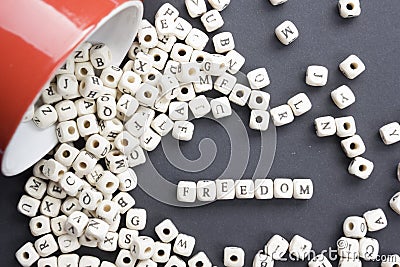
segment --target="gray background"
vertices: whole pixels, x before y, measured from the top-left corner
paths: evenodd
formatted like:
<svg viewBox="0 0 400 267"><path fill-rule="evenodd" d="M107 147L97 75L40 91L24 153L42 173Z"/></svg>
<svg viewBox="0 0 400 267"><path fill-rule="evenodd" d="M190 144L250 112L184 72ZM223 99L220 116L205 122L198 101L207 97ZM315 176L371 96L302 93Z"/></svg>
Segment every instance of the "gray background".
<svg viewBox="0 0 400 267"><path fill-rule="evenodd" d="M291 0L279 7L274 7L266 0L232 0L231 4L222 14L226 22L221 31L231 31L234 35L237 50L248 59L243 69L245 73L257 67L267 67L272 83L267 89L272 95L271 106L276 106L286 102L288 98L299 92L306 92L313 104L313 109L290 125L279 128L276 155L269 177L311 177L315 186L315 195L311 201L277 200L267 201L245 200L222 201L204 207L189 209L171 207L158 202L137 188L133 193L139 207L145 207L149 214L147 227L143 234L153 235L153 227L164 218L171 218L180 230L197 238L195 251L205 251L215 265L222 266L223 247L232 245L243 247L246 252L246 266L250 266L253 257L257 250L261 249L273 234L278 233L289 239L295 234L300 234L313 242L313 248L317 251L333 246L342 233L342 222L349 215L360 215L367 210L382 206L390 222L386 229L369 235L379 239L382 253L400 253L399 235L400 219L388 206L388 200L400 187L395 175L396 166L399 160L399 145L385 146L379 138L378 129L384 124L398 120L398 99L399 69L398 44L400 40L399 20L400 2L391 0L362 1L362 15L356 19L344 20L338 14L336 6L337 1ZM349 175L346 170L350 160L343 154L337 137L318 138L313 131L313 121L316 117L329 114L333 116L354 115L358 131L367 145L366 157L374 161L376 170L368 180L363 181ZM23 192L23 184L32 171L28 170L24 174L11 178L1 178L0 209L1 213L0 228L0 252L1 266L17 266L13 253L28 240L33 241L28 228L28 218L17 213L16 205ZM182 146L183 153L189 158L198 158L197 141L206 136L217 141L219 150L216 163L200 175L179 172L165 160L160 149L151 154L151 159L167 177L176 177L172 183L182 179L193 180L218 177L226 165L229 157L229 144L223 129L214 122L211 127L206 120L198 120L194 140ZM367 71L352 82L347 79L338 71L338 65L348 54L358 54L367 66ZM304 80L306 67L312 64L325 65L330 70L328 84L320 89L305 86ZM335 107L329 96L330 91L342 84L347 84L354 90L357 99L355 104L342 111ZM288 47L280 44L274 35L274 28L286 19L293 20L300 32L300 38ZM259 139L256 133L249 130L253 154L245 176L251 177L257 161ZM145 4L145 17L151 20L159 6L166 1L147 0ZM104 259L114 260L115 255L94 250L81 249L80 253L95 254ZM169 0L180 9L184 19L188 17L182 0ZM235 108L244 120L248 120L249 112L246 108ZM306 266L306 262L290 263L290 266ZM192 23L203 30L198 18ZM288 263L276 262L276 266L287 266ZM379 266L379 263L368 263L363 266Z"/></svg>

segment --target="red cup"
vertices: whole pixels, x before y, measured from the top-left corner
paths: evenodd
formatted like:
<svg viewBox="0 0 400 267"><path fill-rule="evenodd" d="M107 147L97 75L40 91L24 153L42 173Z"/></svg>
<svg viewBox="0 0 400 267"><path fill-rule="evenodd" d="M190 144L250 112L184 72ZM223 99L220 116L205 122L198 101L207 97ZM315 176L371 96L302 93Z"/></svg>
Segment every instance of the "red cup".
<svg viewBox="0 0 400 267"><path fill-rule="evenodd" d="M2 174L9 176L18 174L31 166L51 150L57 143L54 126L47 129L39 129L32 122L21 122L24 114L30 105L38 99L41 90L51 78L55 72L78 45L84 41L96 43L104 43L111 48L113 59L113 64L117 65L121 63L137 32L143 13L143 6L140 0L69 0L65 1L55 0L0 0L0 50L2 63L0 65L1 84L0 115L1 130L0 135L0 157Z"/></svg>

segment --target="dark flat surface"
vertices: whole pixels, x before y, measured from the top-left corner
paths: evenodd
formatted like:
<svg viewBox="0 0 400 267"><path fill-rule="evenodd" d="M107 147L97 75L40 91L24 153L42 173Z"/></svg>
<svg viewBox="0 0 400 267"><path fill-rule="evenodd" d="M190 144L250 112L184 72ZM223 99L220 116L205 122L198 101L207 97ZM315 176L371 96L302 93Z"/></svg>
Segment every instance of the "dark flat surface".
<svg viewBox="0 0 400 267"><path fill-rule="evenodd" d="M400 36L398 25L400 9L400 2L387 0L362 2L362 15L356 19L344 20L338 14L335 1L292 0L280 7L272 7L267 0L232 0L232 4L222 13L226 23L222 31L231 31L235 36L236 49L246 57L247 61L243 71L247 72L257 67L267 66L272 83L267 89L272 95L271 105L276 106L286 102L289 97L300 92L306 92L313 104L313 109L290 125L279 128L276 155L269 177L311 177L315 186L315 195L311 201L274 200L270 201L242 200L218 202L204 207L189 209L171 207L156 201L139 189L133 192L138 207L145 207L149 215L147 227L143 233L153 235L153 227L164 218L171 218L180 230L197 238L196 251L205 251L215 265L222 266L223 247L231 245L243 247L246 252L246 266L250 266L253 257L257 250L261 249L273 234L278 233L290 240L294 234L299 234L311 240L317 252L335 245L336 240L342 235L342 222L349 215L360 215L367 210L379 207L384 208L390 224L386 229L369 235L379 239L382 254L400 253L399 233L400 219L388 206L388 200L400 187L394 173L399 159L399 145L385 146L379 138L378 129L384 124L398 120L399 113L398 96L399 73L400 69L398 47ZM349 175L346 170L350 160L342 153L338 137L318 138L313 132L313 121L316 117L329 114L336 116L354 115L358 131L367 145L366 157L374 161L376 170L368 180L363 181ZM13 178L1 178L0 209L2 213L0 223L0 250L1 266L17 266L13 253L24 243L29 240L33 241L28 229L28 219L17 213L16 206L30 171ZM182 147L183 153L190 158L198 157L197 141L206 135L216 141L220 150L214 165L199 176L191 173L183 174L167 163L160 148L151 155L151 160L160 166L159 171L169 177L177 177L173 182L184 179L214 178L225 168L229 155L229 143L222 129L200 120L196 124L195 140ZM350 81L339 72L338 64L350 54L358 54L367 66L367 71L355 80ZM312 64L325 65L330 71L328 84L321 88L312 88L305 85L304 80L306 67ZM286 19L293 20L300 32L300 38L288 47L282 46L274 36L274 28ZM339 110L330 99L330 91L343 84L347 84L355 91L357 102L346 110ZM256 133L249 131L253 152L244 177L251 177L257 160L259 140ZM158 8L164 1L145 0L145 17L152 18ZM188 17L182 0L171 0L181 11L182 17ZM115 256L92 250L80 250L112 260ZM246 123L249 112L246 108L235 108ZM306 266L306 262L290 263L290 266ZM198 18L193 24L202 29ZM363 266L377 266L379 263L368 263ZM276 266L286 266L289 264L276 262Z"/></svg>

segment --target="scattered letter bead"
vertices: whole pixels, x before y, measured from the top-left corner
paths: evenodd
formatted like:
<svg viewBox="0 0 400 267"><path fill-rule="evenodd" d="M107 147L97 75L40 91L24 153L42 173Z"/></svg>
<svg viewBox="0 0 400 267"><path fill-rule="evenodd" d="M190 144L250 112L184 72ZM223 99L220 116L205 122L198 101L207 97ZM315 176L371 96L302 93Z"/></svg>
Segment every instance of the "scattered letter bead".
<svg viewBox="0 0 400 267"><path fill-rule="evenodd" d="M120 214L124 214L135 205L135 201L133 197L128 193L124 192L120 192L114 196L112 200L113 201L117 203L120 207Z"/></svg>
<svg viewBox="0 0 400 267"><path fill-rule="evenodd" d="M126 227L129 229L133 230L137 230L139 231L144 229L146 225L147 217L147 213L145 209L138 208L135 208L128 210L126 217Z"/></svg>
<svg viewBox="0 0 400 267"><path fill-rule="evenodd" d="M52 257L44 258L39 259L37 263L37 266L40 267L58 267L57 257L53 256Z"/></svg>
<svg viewBox="0 0 400 267"><path fill-rule="evenodd" d="M245 253L243 249L239 247L225 247L224 250L224 266L229 267L244 267Z"/></svg>
<svg viewBox="0 0 400 267"><path fill-rule="evenodd" d="M215 50L215 52L222 54L222 53L226 53L230 51L235 49L235 44L234 39L232 33L228 32L222 32L217 34L212 38Z"/></svg>
<svg viewBox="0 0 400 267"><path fill-rule="evenodd" d="M266 68L259 68L254 70L253 70L248 73L247 76L250 86L253 89L261 89L269 85L270 83L270 81Z"/></svg>
<svg viewBox="0 0 400 267"><path fill-rule="evenodd" d="M390 200L389 204L393 211L394 211L398 214L400 215L400 192L397 192Z"/></svg>
<svg viewBox="0 0 400 267"><path fill-rule="evenodd" d="M373 238L364 237L359 240L360 253L360 258L361 258L367 261L372 261L377 259L379 251L379 241Z"/></svg>
<svg viewBox="0 0 400 267"><path fill-rule="evenodd" d="M340 137L348 137L352 136L356 134L356 126L354 118L352 116L349 116L345 117L335 118L335 122L337 131L336 134Z"/></svg>
<svg viewBox="0 0 400 267"><path fill-rule="evenodd" d="M392 122L380 128L379 131L382 140L386 145L390 145L396 143L400 141L400 124L397 122Z"/></svg>
<svg viewBox="0 0 400 267"><path fill-rule="evenodd" d="M51 229L54 235L59 236L63 235L67 233L65 229L65 222L66 222L68 217L64 215L62 215L51 219L50 223L51 227Z"/></svg>
<svg viewBox="0 0 400 267"><path fill-rule="evenodd" d="M61 206L61 200L47 195L47 196L44 197L41 204L40 209L41 214L42 214L49 217L57 217L59 213Z"/></svg>
<svg viewBox="0 0 400 267"><path fill-rule="evenodd" d="M192 28L188 34L185 40L185 43L190 46L197 50L203 50L207 44L209 40L209 38L207 34L200 30L196 28Z"/></svg>
<svg viewBox="0 0 400 267"><path fill-rule="evenodd" d="M199 252L188 260L188 267L194 267L201 266L208 267L212 267L212 264L205 253L203 252Z"/></svg>
<svg viewBox="0 0 400 267"><path fill-rule="evenodd" d="M168 134L172 129L174 125L173 121L166 115L164 114L160 114L151 122L151 126L154 130L156 132L161 136L164 136Z"/></svg>
<svg viewBox="0 0 400 267"><path fill-rule="evenodd" d="M28 242L19 249L18 250L15 254L16 258L21 266L26 267L32 266L40 257L36 251L32 243L30 242Z"/></svg>
<svg viewBox="0 0 400 267"><path fill-rule="evenodd" d="M86 255L81 257L79 263L79 267L99 267L100 265L100 259L97 258L93 256L86 256Z"/></svg>
<svg viewBox="0 0 400 267"><path fill-rule="evenodd" d="M118 242L118 233L112 232L108 232L105 237L104 240L98 243L98 248L101 250L109 252L113 252L117 250Z"/></svg>
<svg viewBox="0 0 400 267"><path fill-rule="evenodd" d="M361 13L361 8L360 1L358 0L339 0L338 3L338 7L340 15L343 18L351 18L359 16Z"/></svg>
<svg viewBox="0 0 400 267"><path fill-rule="evenodd" d="M183 141L189 141L192 139L194 131L194 125L192 122L186 121L176 121L174 124L172 131L172 135L175 139Z"/></svg>
<svg viewBox="0 0 400 267"><path fill-rule="evenodd" d="M67 170L67 169L65 166L53 159L47 160L43 167L43 174L50 180L55 182L59 182L60 180L64 175Z"/></svg>
<svg viewBox="0 0 400 267"><path fill-rule="evenodd" d="M341 71L347 78L352 79L356 78L358 76L363 72L364 72L366 68L363 62L355 55L350 55L349 57L345 59L341 64L340 62L339 68Z"/></svg>
<svg viewBox="0 0 400 267"><path fill-rule="evenodd" d="M58 76L57 77L57 93L61 95L64 99L73 99L79 97L80 97L79 90L78 90L79 85L76 76L72 74L62 74Z"/></svg>
<svg viewBox="0 0 400 267"><path fill-rule="evenodd" d="M230 94L235 85L236 85L237 79L236 77L230 74L226 73L225 73L220 76L217 79L214 84L214 89L220 92L225 95L226 95Z"/></svg>
<svg viewBox="0 0 400 267"><path fill-rule="evenodd" d="M216 199L216 186L214 181L205 180L201 180L197 182L197 199L200 201L212 201Z"/></svg>
<svg viewBox="0 0 400 267"><path fill-rule="evenodd" d="M160 242L156 241L158 242L155 242L155 246L154 253L151 259L155 262L158 263L165 263L169 260L171 252L171 244L168 243L168 244Z"/></svg>
<svg viewBox="0 0 400 267"><path fill-rule="evenodd" d="M206 13L207 9L206 5L205 0L200 0L196 1L190 0L185 0L185 4L188 12L189 14L192 18L196 18L200 16L205 13Z"/></svg>
<svg viewBox="0 0 400 267"><path fill-rule="evenodd" d="M216 187L217 199L220 200L234 199L235 197L235 181L232 179L218 179L214 182L216 182Z"/></svg>
<svg viewBox="0 0 400 267"><path fill-rule="evenodd" d="M168 243L175 239L179 232L178 230L174 224L170 219L165 219L155 227L155 231L160 240L165 243Z"/></svg>
<svg viewBox="0 0 400 267"><path fill-rule="evenodd" d="M195 245L195 238L191 236L184 234L180 233L176 238L176 239L173 246L173 251L174 253L185 257L189 257L192 253Z"/></svg>
<svg viewBox="0 0 400 267"><path fill-rule="evenodd" d="M316 131L317 136L319 137L323 137L335 135L337 130L336 127L335 119L331 116L323 116L325 117L320 117L315 119L314 124Z"/></svg>
<svg viewBox="0 0 400 267"><path fill-rule="evenodd" d="M268 129L269 123L270 115L268 111L260 110L252 110L251 112L249 126L252 129L256 130L265 131Z"/></svg>
<svg viewBox="0 0 400 267"><path fill-rule="evenodd" d="M176 43L173 47L170 55L171 59L172 59L178 62L189 62L191 57L192 51L193 53L193 48L190 46L180 43Z"/></svg>
<svg viewBox="0 0 400 267"><path fill-rule="evenodd" d="M166 267L185 267L187 266L185 262L186 261L184 261L178 257L174 255L168 260L168 261L165 266Z"/></svg>
<svg viewBox="0 0 400 267"><path fill-rule="evenodd" d="M211 106L207 99L204 95L199 95L191 100L189 103L189 107L191 111L195 118L199 118L204 116L210 112L211 110Z"/></svg>
<svg viewBox="0 0 400 267"><path fill-rule="evenodd" d="M37 199L41 199L44 195L46 192L47 187L47 183L43 180L34 176L31 176L25 184L25 192L31 196L32 197Z"/></svg>
<svg viewBox="0 0 400 267"><path fill-rule="evenodd" d="M178 185L177 186L177 200L181 202L195 202L196 198L196 191L197 189L196 184L195 182L187 181L179 181Z"/></svg>
<svg viewBox="0 0 400 267"><path fill-rule="evenodd" d="M341 141L341 145L347 157L352 158L359 156L365 152L366 150L365 144L364 143L362 139L359 135L355 135L353 136L348 138Z"/></svg>
<svg viewBox="0 0 400 267"><path fill-rule="evenodd" d="M267 243L265 246L264 250L267 255L271 257L275 260L280 260L285 255L288 250L289 246L289 242L286 239L279 235L274 235Z"/></svg>
<svg viewBox="0 0 400 267"><path fill-rule="evenodd" d="M322 66L321 66L311 65L313 66L308 66L306 74L306 84L310 85L311 86L318 86L318 87L326 85L328 78L328 70L326 67Z"/></svg>
<svg viewBox="0 0 400 267"><path fill-rule="evenodd" d="M94 211L103 198L102 194L98 191L91 188L89 189L84 189L79 195L79 203L81 206L83 208L90 211Z"/></svg>
<svg viewBox="0 0 400 267"><path fill-rule="evenodd" d="M85 232L85 236L91 240L96 240L94 241L100 242L104 240L106 235L108 232L109 228L109 224L102 220L93 218L89 219Z"/></svg>
<svg viewBox="0 0 400 267"><path fill-rule="evenodd" d="M275 33L280 42L285 45L288 45L294 41L299 37L299 32L297 28L292 21L285 21L275 28Z"/></svg>
<svg viewBox="0 0 400 267"><path fill-rule="evenodd" d="M343 258L356 259L359 257L359 243L357 239L349 238L345 237L341 237L337 242L337 245L338 255Z"/></svg>
<svg viewBox="0 0 400 267"><path fill-rule="evenodd" d="M99 98L103 91L103 81L99 78L95 76L87 76L86 78L81 81L79 89L80 94L85 98L90 100Z"/></svg>
<svg viewBox="0 0 400 267"><path fill-rule="evenodd" d="M245 58L235 50L232 50L226 54L226 59L228 67L227 71L228 70L231 74L236 74L241 68L244 64L245 62Z"/></svg>
<svg viewBox="0 0 400 267"><path fill-rule="evenodd" d="M57 122L58 118L57 112L55 108L53 106L45 104L36 109L34 113L33 120L37 127L42 128L47 128L51 126Z"/></svg>
<svg viewBox="0 0 400 267"><path fill-rule="evenodd" d="M366 159L362 157L357 157L353 159L348 168L349 173L358 177L362 179L367 179L371 174L374 168L374 166L373 162Z"/></svg>
<svg viewBox="0 0 400 267"><path fill-rule="evenodd" d="M102 219L108 223L110 224L114 222L119 214L119 212L120 208L118 204L110 200L104 200L100 202L96 210L96 213L97 217Z"/></svg>
<svg viewBox="0 0 400 267"><path fill-rule="evenodd" d="M251 89L248 87L238 83L236 84L235 84L229 96L229 100L234 103L240 106L242 106L246 105L251 93Z"/></svg>
<svg viewBox="0 0 400 267"><path fill-rule="evenodd" d="M65 228L68 234L75 237L80 237L84 232L89 220L88 216L84 214L85 213L78 211L74 211L68 218L65 225Z"/></svg>
<svg viewBox="0 0 400 267"><path fill-rule="evenodd" d="M293 182L293 198L296 199L303 199L303 200L307 199L311 199L313 195L314 189L313 183L311 179L294 179Z"/></svg>
<svg viewBox="0 0 400 267"><path fill-rule="evenodd" d="M312 109L312 104L310 100L305 93L299 93L288 100L287 104L290 106L295 116L299 116L302 115Z"/></svg>
<svg viewBox="0 0 400 267"><path fill-rule="evenodd" d="M219 11L218 11L214 9L204 13L201 17L201 21L208 33L209 32L213 32L220 28L224 25L224 21ZM185 0L185 2L194 2L191 0ZM199 2L204 2L204 0L200 0Z"/></svg>
<svg viewBox="0 0 400 267"><path fill-rule="evenodd" d="M248 103L249 108L253 110L267 110L269 106L270 99L270 95L269 93L258 90L252 90L250 96ZM292 108L293 110L293 107L289 104Z"/></svg>
<svg viewBox="0 0 400 267"><path fill-rule="evenodd" d="M92 154L82 149L74 161L72 165L73 169L75 170L75 174L86 175L90 174L95 167L97 163L97 161L96 157Z"/></svg>
<svg viewBox="0 0 400 267"><path fill-rule="evenodd" d="M219 97L221 98L216 98L211 100L210 102L211 108L214 118L218 119L229 116L232 114L232 109L228 98L226 97Z"/></svg>
<svg viewBox="0 0 400 267"><path fill-rule="evenodd" d="M154 240L150 237L146 236L139 236L137 237L133 237L132 246L130 251L134 258L136 258L140 260L143 260L150 259L153 255L155 251L155 244Z"/></svg>
<svg viewBox="0 0 400 267"><path fill-rule="evenodd" d="M144 150L149 151L149 152L155 150L158 145L161 141L161 136L154 132L152 129L148 128L147 128L140 138L140 145Z"/></svg>
<svg viewBox="0 0 400 267"><path fill-rule="evenodd" d="M58 245L53 235L52 234L48 234L36 240L34 244L36 250L40 257L47 257L54 253L58 250Z"/></svg>
<svg viewBox="0 0 400 267"><path fill-rule="evenodd" d="M270 3L275 6L282 4L288 1L286 0L270 0Z"/></svg>
<svg viewBox="0 0 400 267"><path fill-rule="evenodd" d="M81 137L85 137L86 136L95 134L99 132L99 127L97 119L95 115L93 114L89 114L79 117L78 117L76 122L79 133Z"/></svg>
<svg viewBox="0 0 400 267"><path fill-rule="evenodd" d="M79 255L75 254L63 254L58 257L58 267L80 267L78 266L79 262Z"/></svg>
<svg viewBox="0 0 400 267"><path fill-rule="evenodd" d="M108 171L109 169L112 173L117 174L121 173L127 170L128 166L127 157L117 150L112 150L106 155L105 160Z"/></svg>
<svg viewBox="0 0 400 267"><path fill-rule="evenodd" d="M77 110L75 105L73 101L69 100L65 100L56 104L55 107L58 117L58 121L60 122L75 119L77 116Z"/></svg>
<svg viewBox="0 0 400 267"><path fill-rule="evenodd" d="M82 188L84 184L83 180L76 176L74 173L70 172L66 172L60 181L60 185L66 193L70 196L76 196L81 188Z"/></svg>
<svg viewBox="0 0 400 267"><path fill-rule="evenodd" d="M236 198L241 199L249 199L254 198L254 184L253 180L249 179L244 179L242 180L236 180L235 183L235 192Z"/></svg>
<svg viewBox="0 0 400 267"><path fill-rule="evenodd" d="M176 18L175 23L174 37L175 37L180 40L185 40L192 28L192 25L186 20L181 17L177 17L179 18ZM170 51L165 51L168 52ZM166 50L168 50L167 48Z"/></svg>
<svg viewBox="0 0 400 267"><path fill-rule="evenodd" d="M294 115L292 110L289 105L285 104L271 109L270 112L272 120L275 126L282 126L290 123L293 122L294 118Z"/></svg>
<svg viewBox="0 0 400 267"><path fill-rule="evenodd" d="M312 243L308 240L298 235L295 235L290 242L289 249L289 253L298 259L303 260L310 254L312 247Z"/></svg>
<svg viewBox="0 0 400 267"><path fill-rule="evenodd" d="M222 11L230 4L230 0L208 0L208 1L213 8L221 12Z"/></svg>
<svg viewBox="0 0 400 267"><path fill-rule="evenodd" d="M133 237L137 237L139 232L137 230L133 230L126 228L121 228L119 232L118 245L121 249L128 249L128 251L131 247L133 239Z"/></svg>
<svg viewBox="0 0 400 267"><path fill-rule="evenodd" d="M110 49L104 44L96 44L98 45L93 45L91 49L90 50L90 60L93 66L97 69L104 69L108 67L111 63L112 59L112 54Z"/></svg>
<svg viewBox="0 0 400 267"><path fill-rule="evenodd" d="M356 100L355 96L353 92L348 86L344 85L342 85L336 89L331 92L331 97L336 106L340 109L343 109L353 104Z"/></svg>
<svg viewBox="0 0 400 267"><path fill-rule="evenodd" d="M39 215L41 216L34 217L30 220L29 224L30 230L33 236L40 236L51 232L50 221L49 217L43 215Z"/></svg>
<svg viewBox="0 0 400 267"><path fill-rule="evenodd" d="M386 216L383 210L379 208L377 209L368 211L363 214L363 216L366 221L367 226L369 231L371 232L378 231L385 228L388 224Z"/></svg>
<svg viewBox="0 0 400 267"><path fill-rule="evenodd" d="M137 260L131 255L130 251L126 249L122 249L118 254L117 259L116 257L115 265L112 265L114 267L134 267ZM104 266L105 267L109 267L108 265L106 266ZM101 263L103 264L105 262ZM101 267L103 267L102 264ZM110 266L111 267L111 264Z"/></svg>

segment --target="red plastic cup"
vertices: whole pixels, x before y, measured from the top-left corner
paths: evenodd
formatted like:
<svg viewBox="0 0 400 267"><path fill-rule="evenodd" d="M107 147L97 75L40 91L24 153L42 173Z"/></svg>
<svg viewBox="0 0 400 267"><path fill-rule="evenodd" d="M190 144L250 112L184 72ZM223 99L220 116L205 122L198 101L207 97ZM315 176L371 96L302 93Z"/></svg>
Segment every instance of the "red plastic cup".
<svg viewBox="0 0 400 267"><path fill-rule="evenodd" d="M1 56L0 73L1 80L0 115L1 130L0 135L0 157L2 174L9 176L15 175L27 169L49 152L58 142L55 133L55 126L47 129L38 129L33 122L20 122L29 106L37 100L40 92L56 71L77 46L84 41L96 43L104 43L111 49L113 57L113 64L119 65L127 52L137 32L143 13L143 6L140 0L69 0L65 1L55 0L0 0L0 52Z"/></svg>

